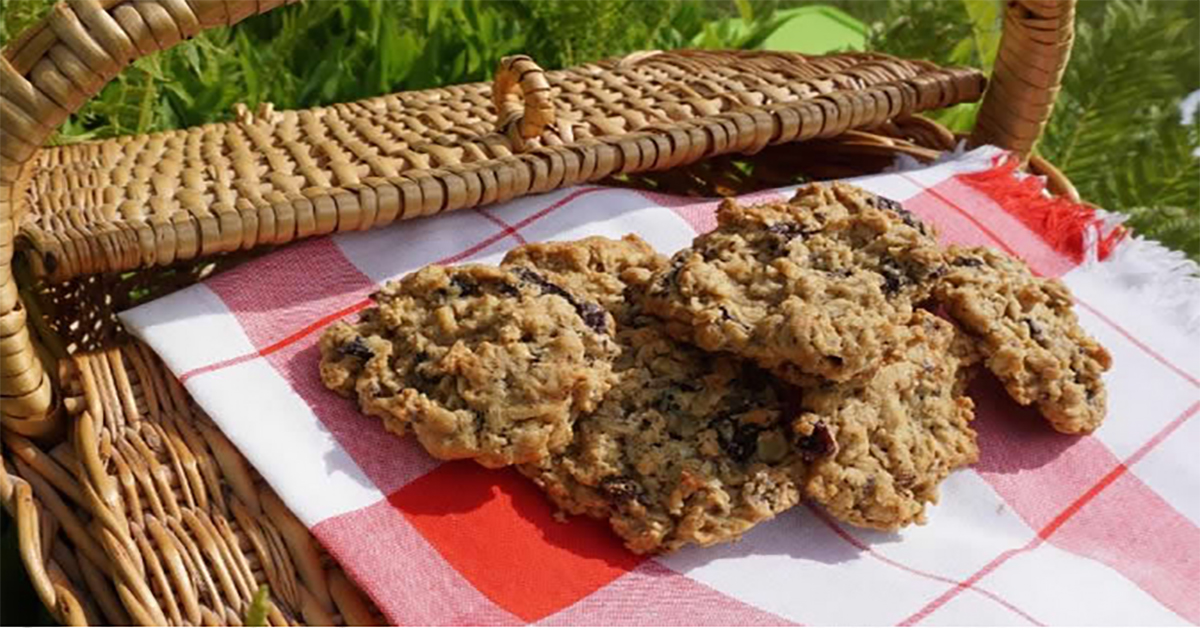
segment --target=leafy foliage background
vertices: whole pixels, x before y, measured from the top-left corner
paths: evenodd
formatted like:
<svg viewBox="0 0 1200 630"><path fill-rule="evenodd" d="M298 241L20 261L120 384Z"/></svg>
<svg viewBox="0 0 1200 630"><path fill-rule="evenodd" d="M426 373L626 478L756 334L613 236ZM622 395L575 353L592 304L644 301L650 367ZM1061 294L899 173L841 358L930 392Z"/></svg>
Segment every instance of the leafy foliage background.
<svg viewBox="0 0 1200 630"><path fill-rule="evenodd" d="M1078 5L1076 41L1054 114L1037 150L1071 179L1084 199L1102 207L1128 214L1135 233L1160 241L1200 262L1200 124L1200 120L1181 121L1179 105L1183 98L1200 87L1200 3L1188 0L1082 0ZM881 3L867 2L867 6L883 13L873 28L871 46L893 54L991 69L999 39L998 3L991 0L940 1L936 0L890 0ZM971 129L976 105L963 105L941 114L941 121L958 130Z"/></svg>
<svg viewBox="0 0 1200 630"><path fill-rule="evenodd" d="M278 108L310 107L396 91L487 79L503 55L525 51L548 67L560 67L637 50L687 47L744 48L756 46L778 26L777 10L807 3L803 0L563 0L389 0L316 0L253 18L236 27L212 30L161 54L137 61L64 125L53 141L64 143L229 120L233 104L271 102ZM1179 102L1200 85L1200 2L1189 0L1081 0L1076 45L1056 112L1038 150L1067 173L1087 201L1128 214L1135 231L1200 258L1200 121L1180 124ZM1003 6L1000 0L825 0L871 25L869 47L896 55L991 69L996 55ZM3 592L0 625L45 623L49 620L24 581L10 520L0 516ZM0 0L0 46L46 14L53 0ZM965 131L972 126L977 106L964 104L937 116L952 128ZM748 26L736 29L720 18L739 15Z"/></svg>

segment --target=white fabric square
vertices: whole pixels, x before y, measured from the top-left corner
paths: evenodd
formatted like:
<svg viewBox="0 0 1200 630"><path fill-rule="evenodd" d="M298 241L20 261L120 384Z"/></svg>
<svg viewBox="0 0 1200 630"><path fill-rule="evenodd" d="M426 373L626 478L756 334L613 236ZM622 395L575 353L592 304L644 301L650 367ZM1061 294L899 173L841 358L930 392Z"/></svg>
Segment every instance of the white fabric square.
<svg viewBox="0 0 1200 630"><path fill-rule="evenodd" d="M1200 526L1200 458L1196 457L1200 449L1200 411L1197 411L1155 448L1149 452L1131 468L1132 472L1182 514L1196 524Z"/></svg>
<svg viewBox="0 0 1200 630"><path fill-rule="evenodd" d="M883 174L849 179L845 181L861 187L875 194L900 202L904 202L924 191L911 181L901 176L893 174Z"/></svg>
<svg viewBox="0 0 1200 630"><path fill-rule="evenodd" d="M181 375L195 369L240 356L257 352L238 321L225 304L206 284L196 284L148 303L120 313L119 317L125 327L152 347L174 374Z"/></svg>
<svg viewBox="0 0 1200 630"><path fill-rule="evenodd" d="M187 383L189 390L218 426L263 476L284 502L306 526L311 527L327 518L373 504L385 497L312 412L310 408L264 359L258 358L216 372L198 375Z"/></svg>
<svg viewBox="0 0 1200 630"><path fill-rule="evenodd" d="M600 216L595 213L573 212L571 207L565 206L540 218L521 229L520 233L527 242L550 241L567 241L593 236L603 236L616 239L630 233L636 233L660 252L672 253L689 245L696 233L684 219L671 209L659 207L642 195L628 191L609 190L605 192L603 202L604 213Z"/></svg>
<svg viewBox="0 0 1200 630"><path fill-rule="evenodd" d="M1014 555L978 583L1046 624L1095 625L1105 626L1126 625L1186 625L1186 621L1177 616L1120 574L1101 563L1064 551L1044 542L1034 550Z"/></svg>
<svg viewBox="0 0 1200 630"><path fill-rule="evenodd" d="M565 210L567 205L587 206L591 202L585 201L588 196L610 194L614 189L606 189L602 192L597 192L599 187L589 186L577 186L514 199L501 204L487 207L484 210L509 225L515 227L522 223L534 220L534 216L556 206ZM549 212L559 212L558 208Z"/></svg>
<svg viewBox="0 0 1200 630"><path fill-rule="evenodd" d="M995 599L975 591L964 590L914 625L931 627L952 626L1036 626L1041 621L1016 607L1009 608L1012 604L994 594Z"/></svg>
<svg viewBox="0 0 1200 630"><path fill-rule="evenodd" d="M946 583L917 576L879 561L845 541L807 508L799 507L753 529L739 543L708 548L687 548L656 561L720 591L765 610L800 623L815 625L843 624L872 625L895 625L949 588ZM848 606L847 602L861 602L859 606Z"/></svg>
<svg viewBox="0 0 1200 630"><path fill-rule="evenodd" d="M1119 333L1113 328L1113 324L1134 335L1140 342L1191 377L1190 387L1194 391L1200 394L1200 336L1195 332L1188 334L1180 329L1167 313L1162 310L1144 294L1121 285L1109 265L1126 264L1122 261L1097 263L1076 267L1061 278L1071 290L1075 298L1088 306L1076 306L1076 313L1087 313L1092 321L1100 318L1089 310L1094 309L1112 323L1104 326L1110 330L1109 336ZM1185 377L1172 373L1172 379L1187 381ZM1088 321L1090 331L1100 332L1100 328L1091 326Z"/></svg>
<svg viewBox="0 0 1200 630"><path fill-rule="evenodd" d="M1106 348L1112 356L1112 368L1103 376L1107 389L1107 420L1093 433L1122 460L1126 459L1200 398L1200 391L1103 320L1092 311L1077 305L1075 311L1083 328ZM1142 326L1136 334L1141 335Z"/></svg>
<svg viewBox="0 0 1200 630"><path fill-rule="evenodd" d="M927 508L928 523L923 526L908 527L895 534L859 528L848 528L856 538L870 545L875 552L913 569L955 580L965 580L1004 551L1022 546L1030 541L1036 534L1004 501L982 477L970 470L960 470L951 474L941 485L939 503Z"/></svg>
<svg viewBox="0 0 1200 630"><path fill-rule="evenodd" d="M504 241L512 237L503 236L504 229L481 214L469 210L395 223L385 228L363 232L340 233L332 237L347 259L376 284L461 252L480 243Z"/></svg>

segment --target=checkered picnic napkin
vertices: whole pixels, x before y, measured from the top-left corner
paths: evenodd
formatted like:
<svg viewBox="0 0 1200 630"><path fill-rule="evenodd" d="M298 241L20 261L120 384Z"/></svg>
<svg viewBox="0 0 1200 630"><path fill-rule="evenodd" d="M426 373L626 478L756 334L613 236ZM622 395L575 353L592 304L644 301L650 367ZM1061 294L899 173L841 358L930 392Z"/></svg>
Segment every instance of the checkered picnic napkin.
<svg viewBox="0 0 1200 630"><path fill-rule="evenodd" d="M1024 258L1038 274L1061 277L1074 292L1081 324L1113 353L1115 366L1107 375L1111 411L1102 429L1087 437L1058 435L1032 411L1012 403L994 379L982 376L973 387L982 459L947 479L927 525L887 534L841 525L813 507L800 506L753 530L738 543L650 558L629 554L605 524L578 516L560 524L537 489L515 472L433 460L411 439L397 437L322 386L317 372L319 331L335 320L354 317L380 283L432 262L499 261L507 250L525 242L637 233L664 252L673 252L713 225L716 203L616 189L580 187L366 232L306 240L122 315L124 323L158 353L198 402L392 622L399 624L597 625L962 624L1197 624L1200 620L1200 411L1200 293L1179 256L1124 233L1110 215L1044 196L1040 179L1021 175L1003 152L987 146L928 167L863 178L854 182L894 200L940 228L945 241L992 246ZM787 189L751 196L750 201L787 197Z"/></svg>

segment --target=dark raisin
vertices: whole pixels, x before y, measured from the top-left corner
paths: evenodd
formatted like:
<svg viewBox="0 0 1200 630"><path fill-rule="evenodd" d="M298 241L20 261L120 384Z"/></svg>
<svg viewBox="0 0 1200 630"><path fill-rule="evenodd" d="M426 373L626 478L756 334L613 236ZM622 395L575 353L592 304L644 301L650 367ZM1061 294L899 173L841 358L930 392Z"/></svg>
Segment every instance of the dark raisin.
<svg viewBox="0 0 1200 630"><path fill-rule="evenodd" d="M523 267L518 267L513 270L522 280L539 287L543 295L549 294L561 297L571 305L588 326L599 333L605 333L607 323L606 312L600 305L580 301L570 292L533 271Z"/></svg>
<svg viewBox="0 0 1200 630"><path fill-rule="evenodd" d="M805 237L816 233L820 230L806 230L799 224L791 222L782 222L771 225L766 228L767 232L783 238L786 242L798 237Z"/></svg>
<svg viewBox="0 0 1200 630"><path fill-rule="evenodd" d="M534 285L540 288L543 294L551 294L560 296L574 304L574 298L571 294L561 287L551 282L539 274L527 268L521 267L515 268L516 274L524 281Z"/></svg>
<svg viewBox="0 0 1200 630"><path fill-rule="evenodd" d="M1024 318L1023 321L1029 329L1032 339L1039 342L1039 343L1045 341L1044 332L1043 328L1033 318Z"/></svg>
<svg viewBox="0 0 1200 630"><path fill-rule="evenodd" d="M819 229L806 230L800 224L789 222L783 222L774 224L767 227L766 231L776 237L776 255L786 255L786 247L790 242L798 237L803 238L819 232Z"/></svg>
<svg viewBox="0 0 1200 630"><path fill-rule="evenodd" d="M671 390L667 390L659 395L654 402L654 407L664 413L677 413L681 408L676 399L676 393Z"/></svg>
<svg viewBox="0 0 1200 630"><path fill-rule="evenodd" d="M984 261L976 258L966 257L958 257L952 261L953 266L970 267L980 267L984 265Z"/></svg>
<svg viewBox="0 0 1200 630"><path fill-rule="evenodd" d="M882 196L875 196L873 205L878 208L883 209L892 210L904 213L907 212L899 202Z"/></svg>
<svg viewBox="0 0 1200 630"><path fill-rule="evenodd" d="M460 275L454 275L451 280L451 285L458 289L460 297L472 297L480 293L478 284L471 280Z"/></svg>
<svg viewBox="0 0 1200 630"><path fill-rule="evenodd" d="M731 315L726 307L722 305L719 308L723 321L735 321L735 318Z"/></svg>
<svg viewBox="0 0 1200 630"><path fill-rule="evenodd" d="M756 425L742 423L731 417L726 417L713 422L711 426L716 430L719 445L730 457L739 462L744 462L750 459L757 451L757 438L761 428Z"/></svg>
<svg viewBox="0 0 1200 630"><path fill-rule="evenodd" d="M519 295L519 289L511 284L505 283L501 283L498 290L503 294L510 297L514 297Z"/></svg>
<svg viewBox="0 0 1200 630"><path fill-rule="evenodd" d="M613 476L600 481L599 488L606 498L618 504L625 503L635 500L642 494L642 490L639 484L631 478L626 476Z"/></svg>
<svg viewBox="0 0 1200 630"><path fill-rule="evenodd" d="M607 311L598 305L593 303L583 303L576 306L576 310L580 315L586 325L598 333L605 334L607 325Z"/></svg>
<svg viewBox="0 0 1200 630"><path fill-rule="evenodd" d="M916 229L922 234L926 234L926 229L924 224L898 202L881 196L877 196L875 205L877 208L891 210L899 214L903 222L910 227Z"/></svg>
<svg viewBox="0 0 1200 630"><path fill-rule="evenodd" d="M883 286L885 293L891 295L897 293L908 281L908 277L902 268L895 261L887 260L880 265L879 273L883 276L884 280Z"/></svg>
<svg viewBox="0 0 1200 630"><path fill-rule="evenodd" d="M830 355L825 357L826 360L835 366L840 367L844 364L844 358L834 355Z"/></svg>
<svg viewBox="0 0 1200 630"><path fill-rule="evenodd" d="M814 426L811 434L807 436L800 436L797 445L805 461L812 461L835 454L837 450L837 445L830 431L824 423L818 421Z"/></svg>
<svg viewBox="0 0 1200 630"><path fill-rule="evenodd" d="M675 286L684 263L682 257L677 256L671 260L671 266L666 275L652 286L651 293L658 295L666 294L670 291L670 287Z"/></svg>
<svg viewBox="0 0 1200 630"><path fill-rule="evenodd" d="M339 352L343 355L353 357L362 361L367 361L374 357L374 353L365 343L364 339L359 336L339 348Z"/></svg>
<svg viewBox="0 0 1200 630"><path fill-rule="evenodd" d="M740 388L751 391L760 391L765 390L773 386L776 381L774 377L767 371L755 365L749 364L745 364L742 368L741 372L738 378Z"/></svg>

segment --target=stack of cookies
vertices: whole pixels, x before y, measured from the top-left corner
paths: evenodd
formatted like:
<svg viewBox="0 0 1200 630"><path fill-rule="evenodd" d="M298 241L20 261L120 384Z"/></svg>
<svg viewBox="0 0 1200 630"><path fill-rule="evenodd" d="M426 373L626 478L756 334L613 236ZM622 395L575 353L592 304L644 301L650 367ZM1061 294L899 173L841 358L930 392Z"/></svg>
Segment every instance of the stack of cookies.
<svg viewBox="0 0 1200 630"><path fill-rule="evenodd" d="M1036 406L1056 430L1072 433L1092 431L1106 415L1102 374L1112 363L1107 352L1078 327L1068 290L1057 280L1034 277L1023 263L983 248L941 247L933 231L897 204L846 184L803 186L791 201L745 207L728 200L718 209L718 227L669 259L635 236L525 245L510 252L500 265L429 266L383 288L357 323L335 323L320 338L322 381L400 434L412 433L434 458L475 460L486 467L518 466L562 511L607 520L632 551L651 554L733 540L749 529L808 498L849 524L888 530L924 521L925 506L936 501L938 485L952 470L976 462L978 453L968 381L979 365L995 374L1018 403Z"/></svg>

